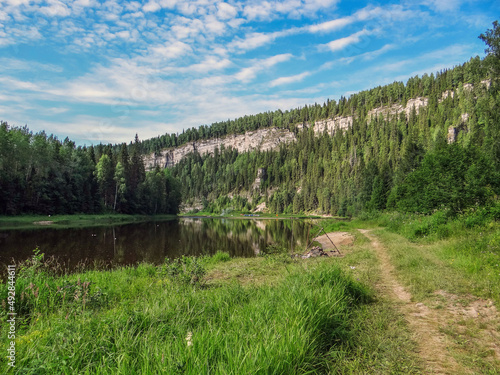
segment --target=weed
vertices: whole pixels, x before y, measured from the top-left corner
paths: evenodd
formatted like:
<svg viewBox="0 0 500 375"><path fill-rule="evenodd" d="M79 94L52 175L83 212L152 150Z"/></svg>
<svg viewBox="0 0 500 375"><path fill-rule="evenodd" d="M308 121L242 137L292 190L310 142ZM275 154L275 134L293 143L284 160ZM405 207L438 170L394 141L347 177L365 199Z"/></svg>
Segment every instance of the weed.
<svg viewBox="0 0 500 375"><path fill-rule="evenodd" d="M175 283L186 285L190 284L195 285L201 285L203 276L205 275L206 271L202 263L198 258L182 256L183 257L171 260L167 258L165 261L164 265L160 266L160 272L163 273Z"/></svg>

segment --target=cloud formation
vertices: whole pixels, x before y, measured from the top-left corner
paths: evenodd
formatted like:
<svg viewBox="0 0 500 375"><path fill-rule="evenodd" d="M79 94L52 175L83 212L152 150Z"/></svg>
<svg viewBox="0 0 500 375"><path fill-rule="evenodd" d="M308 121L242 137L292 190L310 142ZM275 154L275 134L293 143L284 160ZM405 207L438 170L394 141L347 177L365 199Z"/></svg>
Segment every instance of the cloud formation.
<svg viewBox="0 0 500 375"><path fill-rule="evenodd" d="M362 63L391 66L399 72L416 70L407 62L425 56L432 66L446 58L440 55L440 51L459 53L457 40L463 37L451 21L446 25L441 21L443 12L455 12L457 21L467 19L476 21L462 24L460 30L470 28L474 34L490 18L488 11L460 13L468 2L460 0L409 0L401 3L375 6L368 2L358 5L332 0L250 0L246 1L198 0L148 0L144 1L106 0L0 0L0 81L2 85L0 118L18 125L41 126L71 135L90 134L90 128L103 128L102 141L116 135L115 142L130 140L140 127L148 136L211 122L257 112L303 105L364 87L359 84L355 87L345 78L356 73ZM438 30L443 35L441 44L428 42L439 37ZM398 52L405 56L396 59ZM339 82L347 86L343 90Z"/></svg>

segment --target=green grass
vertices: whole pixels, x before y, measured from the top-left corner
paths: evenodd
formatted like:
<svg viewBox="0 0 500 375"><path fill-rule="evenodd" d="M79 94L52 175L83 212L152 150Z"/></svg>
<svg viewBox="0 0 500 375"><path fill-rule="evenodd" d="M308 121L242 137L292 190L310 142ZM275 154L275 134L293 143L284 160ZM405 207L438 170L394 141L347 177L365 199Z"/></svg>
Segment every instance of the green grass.
<svg viewBox="0 0 500 375"><path fill-rule="evenodd" d="M372 218L365 223L372 226L385 225L386 229L379 229L373 232L383 243L397 272L398 279L411 293L414 302L422 302L431 308L440 310L446 318L439 327L440 331L446 335L450 343L448 349L450 354L471 373L497 374L500 363L497 359L493 350L495 338L491 332L498 332L499 319L488 316L472 316L465 313L468 306L474 304L484 308L490 305L489 299L498 307L500 302L500 224L492 219L484 219L483 215L475 212L456 217L446 217L442 211L429 216L392 214L385 214ZM487 315L490 310L484 310Z"/></svg>
<svg viewBox="0 0 500 375"><path fill-rule="evenodd" d="M61 276L53 276L38 254L22 270L18 269L16 305L18 311L16 348L17 362L14 373L33 374L177 374L298 374L319 373L417 373L418 363L411 351L413 347L403 321L386 302L373 300L373 291L365 285L377 277L373 266L376 260L360 236L359 250L342 258L295 260L283 253L248 259L230 259L227 254L220 252L210 257L184 258L157 266L147 264L108 271L93 271ZM6 287L0 287L0 300L6 300ZM5 337L7 324L1 324L1 337ZM6 362L0 362L0 371L7 372ZM6 351L6 340L1 340L0 350Z"/></svg>
<svg viewBox="0 0 500 375"><path fill-rule="evenodd" d="M94 215L80 214L74 215L53 215L49 216L43 215L30 215L8 216L0 216L0 230L17 229L28 229L45 227L62 228L90 227L95 226L103 226L115 223L125 224L126 223L150 221L151 220L167 220L177 217L174 215L158 215L154 216L140 215L112 214L98 214ZM52 222L48 225L40 225L39 222Z"/></svg>
<svg viewBox="0 0 500 375"><path fill-rule="evenodd" d="M442 289L455 293L470 293L483 298L492 298L498 305L500 301L500 223L493 220L482 221L478 222L476 215L465 215L454 218L447 218L443 212L428 216L392 214L385 214L371 224L381 224L386 226L386 230L377 232L390 251L393 262L406 284L412 288L411 292L420 298L424 298L426 294Z"/></svg>

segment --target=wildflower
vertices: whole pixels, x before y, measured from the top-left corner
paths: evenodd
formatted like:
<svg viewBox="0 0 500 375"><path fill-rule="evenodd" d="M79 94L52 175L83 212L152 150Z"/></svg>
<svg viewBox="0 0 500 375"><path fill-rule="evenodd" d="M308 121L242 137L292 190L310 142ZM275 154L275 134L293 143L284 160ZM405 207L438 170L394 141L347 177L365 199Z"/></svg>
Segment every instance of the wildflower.
<svg viewBox="0 0 500 375"><path fill-rule="evenodd" d="M186 337L187 345L188 347L193 345L192 340L192 332L188 332Z"/></svg>

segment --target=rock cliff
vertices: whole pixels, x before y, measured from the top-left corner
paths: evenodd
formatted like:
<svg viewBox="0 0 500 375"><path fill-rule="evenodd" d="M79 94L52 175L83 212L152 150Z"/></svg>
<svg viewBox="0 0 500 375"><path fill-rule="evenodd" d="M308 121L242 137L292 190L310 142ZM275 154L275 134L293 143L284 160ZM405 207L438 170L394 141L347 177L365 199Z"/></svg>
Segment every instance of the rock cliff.
<svg viewBox="0 0 500 375"><path fill-rule="evenodd" d="M223 147L237 149L239 153L258 149L264 151L277 148L282 143L286 143L296 140L295 135L286 129L267 128L241 134L228 135L222 138L216 138L188 143L179 147L162 150L159 155L151 154L144 157L146 170L154 169L158 165L163 168L173 166L189 153L196 151L201 155L208 154L213 154L216 147L220 149Z"/></svg>
<svg viewBox="0 0 500 375"><path fill-rule="evenodd" d="M265 151L278 148L281 143L288 143L296 140L295 134L286 129L270 128L265 128L243 134L228 135L222 138L196 141L174 148L162 150L160 154L152 154L143 156L147 171L153 169L158 165L163 168L173 166L189 153L196 151L201 154L213 154L216 147L233 148L241 152L256 150ZM397 115L402 112L409 116L414 107L417 114L420 109L427 106L429 101L426 96L407 100L406 106L396 104L374 108L367 113L367 122L382 115L385 119L389 116ZM326 130L329 134L333 135L335 131L348 129L353 123L353 116L338 116L334 118L316 121L314 124L306 123L306 127L313 126L315 134L321 134ZM468 117L466 113L462 118L460 126L453 129L449 129L448 142L454 142L459 131L466 128ZM453 97L455 92L447 90L442 95L440 102L449 96ZM463 89L472 90L472 84L466 84ZM482 84L489 88L489 81L483 81ZM297 128L302 128L304 124L298 124Z"/></svg>

